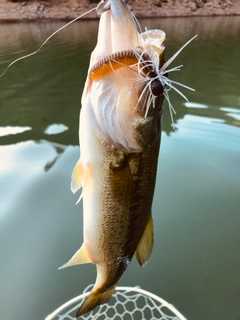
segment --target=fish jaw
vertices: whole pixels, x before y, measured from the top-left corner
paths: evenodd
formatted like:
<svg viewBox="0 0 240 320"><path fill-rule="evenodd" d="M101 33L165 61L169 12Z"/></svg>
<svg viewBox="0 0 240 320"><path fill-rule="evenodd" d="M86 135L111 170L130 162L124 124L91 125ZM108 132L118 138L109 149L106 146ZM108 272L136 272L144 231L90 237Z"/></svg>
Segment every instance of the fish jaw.
<svg viewBox="0 0 240 320"><path fill-rule="evenodd" d="M133 17L127 5L121 0L111 0L111 9L101 14L99 25L97 45L92 53L90 61L90 68L97 63L103 58L113 53L118 51L135 49L139 45L141 45L141 39L137 30L137 27Z"/></svg>
<svg viewBox="0 0 240 320"><path fill-rule="evenodd" d="M142 145L136 138L135 132L137 127L148 120L145 112L143 112L146 94L139 98L146 80L139 72L138 66L127 66L104 76L98 80L92 81L89 73L85 86L82 98L82 106L87 108L98 135L104 140L110 140L114 146L118 145L127 152L138 152L142 151ZM120 51L129 50L135 51L140 47L147 52L151 59L154 60L157 68L159 67L157 59L163 55L164 49L161 45L165 38L165 34L162 30L161 34L154 32L144 32L142 35L138 33L135 21L125 2L121 0L111 0L111 9L105 12L101 15L100 20L97 44L91 56L89 70L91 72L92 67L108 56ZM80 145L82 135L80 132ZM159 105L163 104L160 101Z"/></svg>
<svg viewBox="0 0 240 320"><path fill-rule="evenodd" d="M135 49L139 45L140 40L136 24L130 11L127 5L121 0L110 0L111 6L111 24L112 44L112 48L113 52L124 50Z"/></svg>
<svg viewBox="0 0 240 320"><path fill-rule="evenodd" d="M137 104L138 94L138 89L135 85L143 78L134 70L124 68L125 70L114 72L111 75L104 77L104 81L91 81L89 75L87 79L82 97L82 106L89 105L92 110L91 115L96 126L103 139L111 139L115 144L124 145L130 150L132 147L139 149L133 137L131 128L135 127L140 123L141 119L136 112L132 117L134 110L133 103ZM90 61L89 70L101 60L106 57L116 52L124 50L130 50L134 49L142 44L142 39L139 35L136 24L130 11L126 3L121 0L111 0L111 9L103 13L100 18L97 44L91 55ZM132 140L133 146L128 148L127 140ZM127 139L125 139L125 131L130 131L127 135ZM120 107L125 103L125 108ZM116 136L120 137L119 140Z"/></svg>

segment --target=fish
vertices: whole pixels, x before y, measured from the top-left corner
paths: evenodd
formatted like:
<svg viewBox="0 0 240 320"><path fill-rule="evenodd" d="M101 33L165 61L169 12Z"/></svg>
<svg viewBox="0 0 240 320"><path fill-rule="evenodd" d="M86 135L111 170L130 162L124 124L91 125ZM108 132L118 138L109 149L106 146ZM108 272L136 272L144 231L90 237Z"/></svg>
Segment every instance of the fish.
<svg viewBox="0 0 240 320"><path fill-rule="evenodd" d="M91 292L81 305L76 315L78 317L109 301L119 281L135 254L140 267L146 265L152 254L154 239L152 205L156 180L158 159L161 139L163 107L164 97L168 102L171 118L175 111L170 101L168 92L173 89L187 101L186 97L175 85L194 91L194 89L168 78L168 72L180 71L181 65L168 70L168 67L179 54L196 36L187 41L166 63L164 57L165 47L163 43L165 39L165 32L159 29L142 31L138 22L127 4L128 0L101 0L95 10L101 14L97 44L91 55L88 73L83 92L81 103L79 134L80 150L80 157L72 173L71 189L73 194L82 188L82 192L77 203L83 198L83 230L84 240L82 245L69 261L59 268L60 269L80 264L92 263L96 265L97 271L96 281ZM93 8L52 33L37 50L12 61L0 75L0 79L13 64L23 59L33 56L57 33L95 9Z"/></svg>
<svg viewBox="0 0 240 320"><path fill-rule="evenodd" d="M161 30L140 30L133 14L124 0L109 0L107 9L103 10L100 17L97 44L91 55L88 73L83 92L81 103L79 132L80 150L80 157L72 173L71 189L73 193L83 188L78 202L83 199L83 244L68 262L60 268L89 263L96 264L97 277L93 288L89 295L83 302L75 316L78 317L109 301L121 277L135 255L140 266L144 266L150 258L154 242L154 233L152 213L152 205L156 179L162 127L163 101L169 97L165 86L169 85L167 65L164 59L165 47L163 43L165 39L165 32Z"/></svg>

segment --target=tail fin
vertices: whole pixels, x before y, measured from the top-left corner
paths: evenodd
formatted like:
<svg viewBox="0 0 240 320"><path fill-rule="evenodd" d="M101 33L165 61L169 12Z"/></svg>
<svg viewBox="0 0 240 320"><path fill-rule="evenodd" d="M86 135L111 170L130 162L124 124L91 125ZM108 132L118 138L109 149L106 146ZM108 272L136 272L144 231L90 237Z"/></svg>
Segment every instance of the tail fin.
<svg viewBox="0 0 240 320"><path fill-rule="evenodd" d="M96 292L96 293L92 291L90 294L83 303L79 309L76 315L76 319L77 318L86 313L91 311L96 307L100 305L108 302L113 294L115 290L116 286L115 286L103 292Z"/></svg>

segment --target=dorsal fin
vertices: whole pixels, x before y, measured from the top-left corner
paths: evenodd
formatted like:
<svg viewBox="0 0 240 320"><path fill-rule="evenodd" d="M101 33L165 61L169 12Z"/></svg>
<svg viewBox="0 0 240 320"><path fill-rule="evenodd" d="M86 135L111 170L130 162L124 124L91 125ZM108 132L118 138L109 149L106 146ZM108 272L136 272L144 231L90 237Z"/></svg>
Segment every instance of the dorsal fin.
<svg viewBox="0 0 240 320"><path fill-rule="evenodd" d="M72 257L69 261L62 266L57 269L62 269L68 267L80 264L92 263L92 262L88 256L85 245L84 246L84 242L81 247Z"/></svg>
<svg viewBox="0 0 240 320"><path fill-rule="evenodd" d="M136 251L136 257L140 266L144 266L148 261L151 255L153 247L154 240L154 236L153 223L152 214L151 214L148 222L144 232L141 238Z"/></svg>

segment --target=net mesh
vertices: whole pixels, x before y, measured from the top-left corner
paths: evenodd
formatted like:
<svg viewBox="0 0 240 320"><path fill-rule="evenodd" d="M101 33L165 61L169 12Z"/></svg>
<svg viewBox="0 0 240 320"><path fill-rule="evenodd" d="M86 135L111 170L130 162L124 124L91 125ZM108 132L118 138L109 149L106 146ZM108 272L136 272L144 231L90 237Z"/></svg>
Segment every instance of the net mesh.
<svg viewBox="0 0 240 320"><path fill-rule="evenodd" d="M175 307L159 297L138 287L117 287L110 301L106 304L102 305L86 315L81 316L81 319L96 320L104 320L108 319L117 320L151 320L155 319L166 320L187 320ZM81 295L69 301L60 307L44 320L76 320L75 314L83 301L89 294L93 286L92 285L87 287Z"/></svg>

